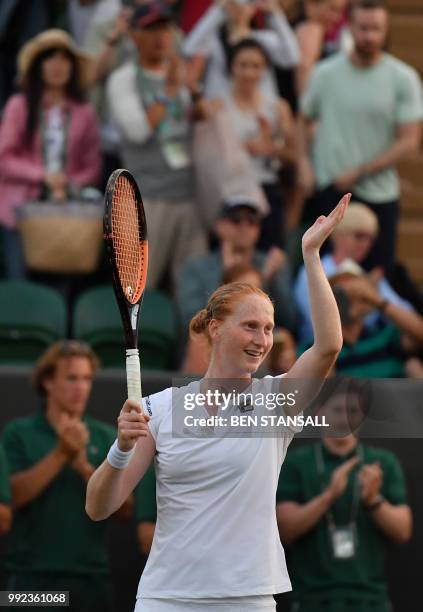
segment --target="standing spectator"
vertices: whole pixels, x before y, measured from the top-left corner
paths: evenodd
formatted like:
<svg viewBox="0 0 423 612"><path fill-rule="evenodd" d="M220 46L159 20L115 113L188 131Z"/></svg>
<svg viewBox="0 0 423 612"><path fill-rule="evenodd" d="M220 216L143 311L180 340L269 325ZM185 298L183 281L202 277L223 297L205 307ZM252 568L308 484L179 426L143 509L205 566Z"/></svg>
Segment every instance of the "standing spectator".
<svg viewBox="0 0 423 612"><path fill-rule="evenodd" d="M281 539L288 548L290 569L293 580L293 595L292 612L337 612L350 610L354 612L386 612L391 609L384 564L387 542L405 543L412 535L412 512L407 504L405 481L399 462L393 454L383 449L371 447L359 441L352 432L361 408L351 393L336 391L324 404L323 409L334 435L290 452L281 471L277 493L277 516Z"/></svg>
<svg viewBox="0 0 423 612"><path fill-rule="evenodd" d="M16 59L19 49L30 39L50 26L48 0L7 0L3 0L0 4L0 112L10 96L15 90L16 68Z"/></svg>
<svg viewBox="0 0 423 612"><path fill-rule="evenodd" d="M182 30L186 33L190 32L197 22L203 15L205 11L209 8L213 1L214 0L183 0L182 4L181 13L181 17L180 21Z"/></svg>
<svg viewBox="0 0 423 612"><path fill-rule="evenodd" d="M96 12L99 0L68 0L67 5L67 15L70 32L77 45L82 47L86 32L91 20Z"/></svg>
<svg viewBox="0 0 423 612"><path fill-rule="evenodd" d="M225 0L216 2L198 22L186 39L183 48L184 54L188 57L200 56L204 58L206 67L204 87L205 98L216 98L229 89L230 81L228 70L228 63L230 48L235 44L246 38L252 38L262 45L266 52L272 65L284 68L291 68L299 62L299 51L295 36L277 0L268 0L249 2L241 0ZM277 86L270 69L263 76L262 86L264 91L277 95ZM254 29L252 21L259 8L264 9L266 16L266 27L262 29Z"/></svg>
<svg viewBox="0 0 423 612"><path fill-rule="evenodd" d="M334 41L331 41L331 45L326 44L326 36L333 31L345 14L348 0L305 0L305 12L306 18L296 29L296 34L300 50L300 56L301 58L296 70L296 85L298 94L302 93L307 85L310 74L316 62L326 57L329 53L334 51Z"/></svg>
<svg viewBox="0 0 423 612"><path fill-rule="evenodd" d="M24 276L24 268L20 238L16 230L15 212L20 205L27 201L39 199L44 196L61 202L70 194L77 195L81 188L95 184L100 175L101 161L98 132L94 112L91 106L84 102L84 90L90 81L91 63L89 58L78 51L67 33L61 30L47 30L27 43L20 52L18 60L23 92L12 97L6 106L0 129L0 222L3 232L5 253L6 275L12 279Z"/></svg>
<svg viewBox="0 0 423 612"><path fill-rule="evenodd" d="M194 178L191 157L192 132L190 123L192 106L189 90L183 85L183 72L180 59L175 48L175 34L170 9L158 1L146 3L135 9L131 22L131 35L138 52L138 59L126 64L111 75L108 85L108 98L112 115L122 135L121 151L124 164L134 175L141 189L149 225L149 235L151 250L148 280L150 287L157 287L169 266L172 273L172 281L176 284L182 264L190 256L202 255L206 247L205 238L199 223L194 200Z"/></svg>
<svg viewBox="0 0 423 612"><path fill-rule="evenodd" d="M95 107L100 126L102 150L104 162L103 167L102 187L105 188L110 174L116 169L122 166L119 155L120 138L119 131L110 116L110 110L107 103L106 86L108 78L112 72L121 66L136 53L128 32L129 22L132 12L131 6L121 7L117 0L112 2L103 0L99 5L87 30L84 42L84 50L95 57L94 82L93 87L90 92L90 99Z"/></svg>
<svg viewBox="0 0 423 612"><path fill-rule="evenodd" d="M270 214L263 220L260 246L264 251L273 246L284 247L284 220L285 214L282 190L279 179L279 171L281 167L295 168L297 150L293 117L288 103L282 99L262 92L259 87L264 71L268 65L268 59L262 46L253 39L245 39L232 48L229 66L233 81L233 88L220 100L236 134L249 155L257 182L262 188L269 204Z"/></svg>
<svg viewBox="0 0 423 612"><path fill-rule="evenodd" d="M387 271L394 261L399 210L400 187L396 167L402 159L418 150L420 139L420 122L423 118L422 88L418 75L412 68L383 51L388 31L388 14L384 0L357 0L352 7L350 24L355 47L349 57L339 53L321 63L314 72L302 100L302 145L303 155L300 167L301 182L310 191L316 181L317 193L310 205L314 215L327 213L340 192L351 189L354 198L369 205L379 217L380 231L366 266L380 265ZM308 156L308 147L312 143L312 164Z"/></svg>
<svg viewBox="0 0 423 612"><path fill-rule="evenodd" d="M110 570L107 556L106 525L91 522L85 512L85 493L87 480L105 458L109 446L115 438L115 429L88 416L85 412L97 363L94 353L88 346L74 341L64 341L51 346L34 367L33 381L35 388L45 399L44 409L31 416L10 422L4 430L3 441L11 476L12 502L15 512L9 551L6 560L6 568L9 573L7 588L13 590L66 590L70 592L70 612L104 612L112 610L112 595L110 583ZM132 502L130 498L120 510L122 515L127 514Z"/></svg>

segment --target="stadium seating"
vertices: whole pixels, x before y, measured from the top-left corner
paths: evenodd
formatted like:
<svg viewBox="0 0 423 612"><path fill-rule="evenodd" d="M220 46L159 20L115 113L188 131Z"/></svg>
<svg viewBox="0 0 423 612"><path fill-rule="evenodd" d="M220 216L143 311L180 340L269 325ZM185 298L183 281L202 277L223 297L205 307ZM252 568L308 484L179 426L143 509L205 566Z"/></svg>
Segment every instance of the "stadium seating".
<svg viewBox="0 0 423 612"><path fill-rule="evenodd" d="M80 295L75 305L73 321L74 325L73 331L75 337L89 343L97 353L103 367L124 367L125 363L124 337L121 320L113 291L110 286L101 286L88 290ZM174 313L172 304L167 296L158 291L146 291L143 301L139 339L141 363L143 368L163 370L169 369L173 365L177 333Z"/></svg>
<svg viewBox="0 0 423 612"><path fill-rule="evenodd" d="M52 289L28 281L0 281L0 364L31 364L53 342L66 336L66 305L60 294Z"/></svg>

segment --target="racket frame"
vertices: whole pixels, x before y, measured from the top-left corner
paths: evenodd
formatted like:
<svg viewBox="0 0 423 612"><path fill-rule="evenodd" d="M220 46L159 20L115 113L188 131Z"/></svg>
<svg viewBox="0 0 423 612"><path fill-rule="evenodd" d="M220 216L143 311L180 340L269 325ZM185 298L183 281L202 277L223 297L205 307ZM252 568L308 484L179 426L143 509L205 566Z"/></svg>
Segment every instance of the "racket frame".
<svg viewBox="0 0 423 612"><path fill-rule="evenodd" d="M103 219L104 237L107 256L112 273L112 282L123 325L125 340L125 348L132 350L138 348L138 331L144 290L136 303L132 304L127 298L122 288L120 281L112 235L112 215L113 197L116 184L119 178L124 177L130 182L134 190L136 200L138 219L144 232L142 236L143 240L147 240L147 232L144 209L141 194L137 184L131 173L124 169L118 169L113 172L108 181L105 194L105 211Z"/></svg>

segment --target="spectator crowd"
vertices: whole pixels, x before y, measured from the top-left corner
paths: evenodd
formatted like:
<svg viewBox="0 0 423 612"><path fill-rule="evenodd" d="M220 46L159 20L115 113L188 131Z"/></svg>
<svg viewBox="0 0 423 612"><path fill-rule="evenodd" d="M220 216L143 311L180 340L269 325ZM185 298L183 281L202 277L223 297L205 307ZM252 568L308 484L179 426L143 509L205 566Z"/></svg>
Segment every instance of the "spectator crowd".
<svg viewBox="0 0 423 612"><path fill-rule="evenodd" d="M35 212L30 202L49 202L64 210L67 202L99 201L111 171L123 166L133 174L141 189L148 222L150 253L148 288L162 291L172 301L179 323L179 341L172 367L200 374L204 369L204 351L188 341L188 319L219 284L249 271L268 290L276 305L277 332L301 352L310 336L310 313L299 249L301 229L312 219L328 213L345 191L354 193L351 209L324 257L325 270L342 305L345 345L337 371L374 376L421 375L422 295L396 257L401 192L397 164L419 151L423 101L419 74L386 50L390 17L382 0L277 0L194 2L119 0L39 2L35 18L27 3L9 0L0 8L0 45L3 50L0 71L1 126L0 131L0 215L2 268L5 279L32 279L65 291L70 310L79 291L108 281L102 264L83 278L33 269L27 246L32 234L22 220ZM353 360L363 345L366 354L357 369ZM89 255L81 244L80 260ZM378 358L371 355L377 344Z"/></svg>
<svg viewBox="0 0 423 612"><path fill-rule="evenodd" d="M397 165L419 152L423 106L423 92L417 71L388 52L389 14L385 0L5 0L0 3L0 281L34 281L64 292L71 314L77 297L88 288L110 282L102 261L86 276L31 268L22 231L22 218L29 203L49 203L59 211L76 202L81 207L100 200L112 170L128 168L140 186L148 224L149 250L148 290L163 293L173 309L179 330L171 367L186 374L205 374L209 348L189 336L189 321L219 285L240 280L266 289L275 304L274 348L259 374L285 373L313 339L305 270L301 263L301 232L313 219L329 213L344 193L352 192L352 202L321 258L340 310L344 344L333 374L365 378L423 378L423 294L396 254L402 195ZM97 362L92 350L72 339L50 349L35 366L34 383L44 400L44 411L6 426L0 458L0 533L12 532L4 588L23 590L72 590L77 611L111 609L104 528L89 521L84 512L85 482L105 457L116 432L84 414ZM411 536L411 519L401 467L393 454L366 446L347 431L340 439L324 439L292 453L284 464L277 495L277 515L282 540L290 546L294 587L293 612L387 611L389 598L383 568L385 541L406 542ZM150 471L119 513L121 519L136 513L139 547L147 555L154 532L155 512L154 473ZM342 393L336 393L326 409L336 419L345 421ZM355 537L367 544L357 554Z"/></svg>

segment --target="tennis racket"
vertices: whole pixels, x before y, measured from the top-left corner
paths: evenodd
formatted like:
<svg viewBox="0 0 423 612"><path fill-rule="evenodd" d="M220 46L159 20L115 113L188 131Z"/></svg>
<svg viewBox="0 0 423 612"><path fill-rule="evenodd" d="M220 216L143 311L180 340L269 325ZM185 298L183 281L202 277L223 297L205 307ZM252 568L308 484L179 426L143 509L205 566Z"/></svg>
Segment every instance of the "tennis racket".
<svg viewBox="0 0 423 612"><path fill-rule="evenodd" d="M133 177L127 170L120 169L113 172L108 181L105 194L104 233L107 254L112 273L112 281L122 321L125 339L128 399L141 404L142 393L140 363L138 347L138 331L142 302L146 284L148 263L148 251L147 228L143 203L139 189Z"/></svg>

